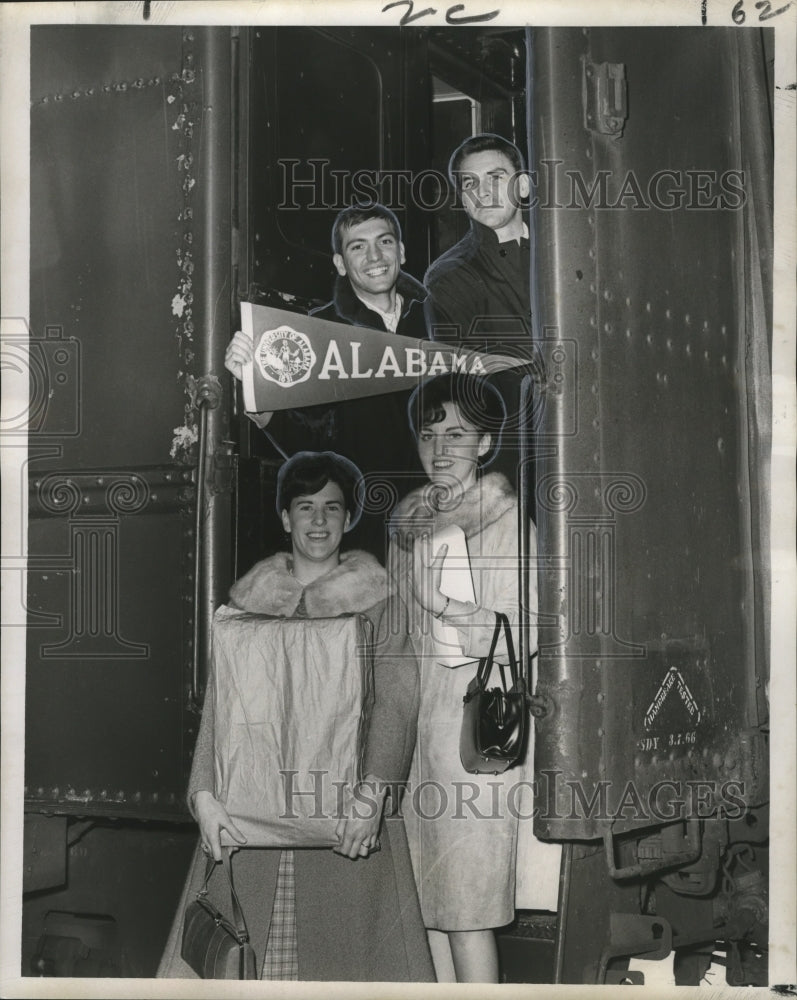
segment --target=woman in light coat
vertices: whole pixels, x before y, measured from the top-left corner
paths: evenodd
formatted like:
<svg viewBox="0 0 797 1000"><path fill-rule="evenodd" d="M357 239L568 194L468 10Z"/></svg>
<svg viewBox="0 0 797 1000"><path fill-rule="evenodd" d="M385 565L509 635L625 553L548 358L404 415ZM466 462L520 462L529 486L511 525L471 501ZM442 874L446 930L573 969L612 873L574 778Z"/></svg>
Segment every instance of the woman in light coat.
<svg viewBox="0 0 797 1000"><path fill-rule="evenodd" d="M459 745L464 695L480 658L488 653L495 625L495 611L505 612L511 624L518 622L518 512L516 495L502 473L481 473L498 450L506 410L495 388L473 376L457 374L438 377L420 386L410 401L410 419L429 484L405 496L392 515L389 569L410 612L410 635L420 661L421 689L417 742L411 773L412 798L403 807L425 926L429 931L438 980L498 982L498 956L494 929L510 923L515 917L517 861L520 849L525 874L532 857L558 872L559 847L534 841L531 826L530 780L533 776L530 749L524 764L497 776L468 774L460 764ZM472 580L472 599L456 599L441 590L442 569L449 546L434 540L454 526L464 532ZM516 901L528 908L556 909L556 881L552 892ZM531 524L530 610L536 611L536 532ZM496 659L506 663L505 645L500 643ZM532 628L532 651L536 645L536 630Z"/></svg>
<svg viewBox="0 0 797 1000"><path fill-rule="evenodd" d="M355 488L359 474L353 464L335 454L302 452L290 459L279 473L277 505L291 541L292 554L278 553L256 564L231 590L230 603L236 608L265 615L312 618L361 613L372 621L374 632L374 698L367 732L362 771L370 800L379 788L379 809L350 812L338 822L336 848L289 850L247 847L244 835L214 795L214 700L206 697L188 790L188 804L199 825L200 839L158 974L162 977L197 977L179 955L184 913L204 881L206 856L220 860L222 831L240 847L231 855L234 879L262 979L405 981L434 981L434 976L416 893L403 822L385 787L406 778L414 743L418 701L418 666L405 630L396 630L397 609L384 568L369 554L359 551L339 552L343 536L356 519ZM210 899L224 912L230 909L227 881L218 875L210 881Z"/></svg>

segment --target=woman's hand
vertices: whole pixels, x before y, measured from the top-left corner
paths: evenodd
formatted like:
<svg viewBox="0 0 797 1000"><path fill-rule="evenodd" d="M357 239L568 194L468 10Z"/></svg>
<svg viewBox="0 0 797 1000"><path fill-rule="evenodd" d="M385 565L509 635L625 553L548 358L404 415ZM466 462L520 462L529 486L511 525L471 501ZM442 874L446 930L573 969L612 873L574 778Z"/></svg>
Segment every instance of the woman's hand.
<svg viewBox="0 0 797 1000"><path fill-rule="evenodd" d="M445 595L440 591L443 563L448 550L448 545L442 544L432 560L431 541L429 534L423 534L414 547L412 583L415 599L424 609L433 615L439 616L449 603Z"/></svg>
<svg viewBox="0 0 797 1000"><path fill-rule="evenodd" d="M203 790L196 793L193 800L194 811L199 825L203 851L207 854L211 854L215 861L221 861L221 831L225 830L237 844L243 845L247 844L247 839L232 821L223 805L214 797L210 791Z"/></svg>
<svg viewBox="0 0 797 1000"><path fill-rule="evenodd" d="M335 830L338 843L332 850L351 859L368 856L377 846L378 836L387 789L384 783L370 775L356 787L354 794L349 793L344 815L339 821Z"/></svg>
<svg viewBox="0 0 797 1000"><path fill-rule="evenodd" d="M242 369L243 365L251 363L253 358L253 346L252 339L242 331L236 331L226 350L224 362L225 366L238 381L242 380Z"/></svg>

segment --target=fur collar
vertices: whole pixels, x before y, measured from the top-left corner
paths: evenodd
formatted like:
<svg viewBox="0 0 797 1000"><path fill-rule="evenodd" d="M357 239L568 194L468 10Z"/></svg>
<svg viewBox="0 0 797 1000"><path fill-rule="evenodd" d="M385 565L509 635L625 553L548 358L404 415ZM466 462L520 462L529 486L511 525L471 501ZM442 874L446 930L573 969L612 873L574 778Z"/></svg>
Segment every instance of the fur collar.
<svg viewBox="0 0 797 1000"><path fill-rule="evenodd" d="M374 316L381 326L381 318L378 313L370 309L356 296L347 277L338 275L335 281L333 296L333 302L336 312L350 324L370 327L374 325ZM422 284L406 272L400 271L395 290L403 298L402 316L406 316L414 301L422 302L426 297L426 290Z"/></svg>
<svg viewBox="0 0 797 1000"><path fill-rule="evenodd" d="M388 577L385 570L374 557L363 551L353 550L342 554L339 565L324 576L314 581L305 588L291 574L291 557L285 552L278 553L259 562L230 589L229 601L233 606L245 611L282 617L290 617L295 613L304 589L305 603L308 617L325 617L368 610L387 596Z"/></svg>
<svg viewBox="0 0 797 1000"><path fill-rule="evenodd" d="M470 489L465 492L456 506L449 510L438 510L435 502L441 492L430 483L411 492L397 505L391 517L391 537L396 536L401 547L407 549L413 539L432 526L439 530L453 524L462 528L468 539L498 520L510 510L516 508L517 498L507 478L499 471L483 475Z"/></svg>

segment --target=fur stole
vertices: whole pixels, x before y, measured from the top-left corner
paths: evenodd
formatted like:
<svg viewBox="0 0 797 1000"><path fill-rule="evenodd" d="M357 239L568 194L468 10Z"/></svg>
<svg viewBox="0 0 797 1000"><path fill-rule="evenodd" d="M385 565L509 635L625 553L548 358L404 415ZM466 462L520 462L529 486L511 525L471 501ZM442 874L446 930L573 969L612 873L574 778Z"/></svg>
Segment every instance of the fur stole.
<svg viewBox="0 0 797 1000"><path fill-rule="evenodd" d="M291 574L292 559L286 552L278 553L259 562L231 588L229 597L230 605L247 612L286 617L294 615L303 593L308 617L326 617L366 611L388 596L388 579L386 571L372 555L363 551L354 550L341 554L339 565L328 573L304 587Z"/></svg>
<svg viewBox="0 0 797 1000"><path fill-rule="evenodd" d="M456 504L449 509L439 510L436 501L444 497L444 491L430 483L409 493L397 506L392 514L390 523L391 537L395 537L403 550L409 548L412 540L433 527L439 530L454 524L462 528L468 539L497 521L509 511L516 509L517 498L507 478L501 472L493 472L483 476L465 492Z"/></svg>

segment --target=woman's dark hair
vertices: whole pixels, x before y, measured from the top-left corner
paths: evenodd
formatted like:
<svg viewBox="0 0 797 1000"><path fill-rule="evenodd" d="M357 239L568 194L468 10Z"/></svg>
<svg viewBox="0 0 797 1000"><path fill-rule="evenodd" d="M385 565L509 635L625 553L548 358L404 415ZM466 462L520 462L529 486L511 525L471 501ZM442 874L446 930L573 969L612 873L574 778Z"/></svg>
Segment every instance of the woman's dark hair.
<svg viewBox="0 0 797 1000"><path fill-rule="evenodd" d="M491 437L491 447L480 459L480 464L483 468L494 459L500 448L502 430L507 417L506 406L496 387L482 377L460 373L449 373L429 379L414 390L408 402L409 423L416 440L423 426L441 422L445 418L444 403L456 404L461 414L482 433L489 433Z"/></svg>
<svg viewBox="0 0 797 1000"><path fill-rule="evenodd" d="M303 451L295 454L280 468L277 479L276 507L278 515L284 510L289 510L291 502L299 496L312 496L324 488L331 481L339 486L343 494L345 508L350 515L349 531L359 521L362 511L362 506L358 496L362 474L355 464L348 459L332 451L318 452Z"/></svg>

